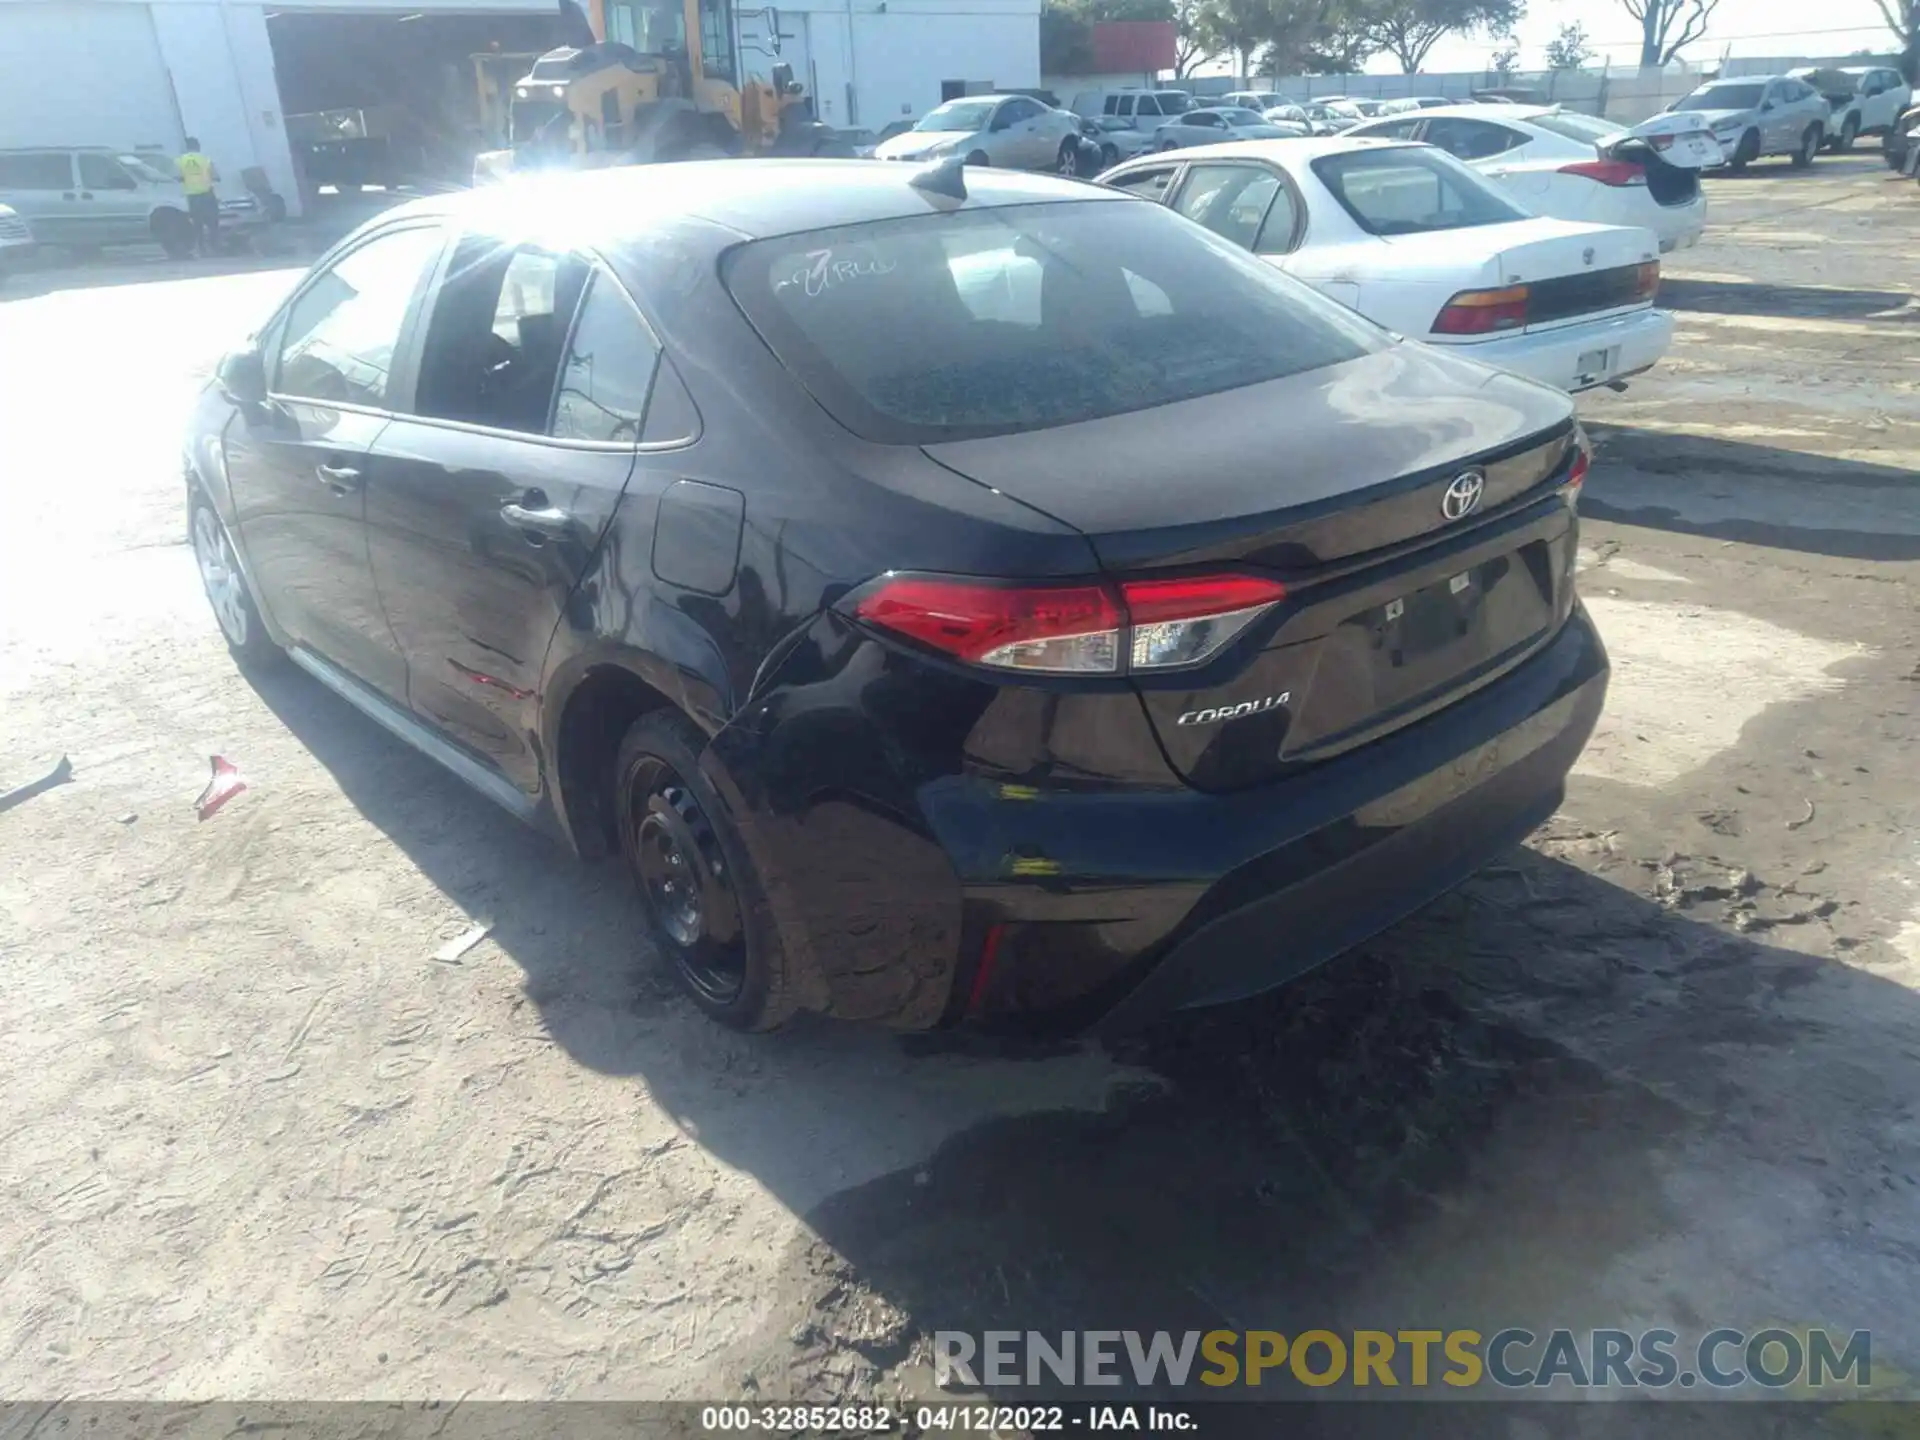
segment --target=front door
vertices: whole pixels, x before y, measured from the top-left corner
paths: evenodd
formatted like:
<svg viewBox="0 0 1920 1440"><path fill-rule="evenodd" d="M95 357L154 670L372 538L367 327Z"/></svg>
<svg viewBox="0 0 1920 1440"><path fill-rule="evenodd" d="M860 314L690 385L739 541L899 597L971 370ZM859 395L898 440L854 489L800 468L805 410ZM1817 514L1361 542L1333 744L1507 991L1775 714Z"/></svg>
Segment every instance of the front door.
<svg viewBox="0 0 1920 1440"><path fill-rule="evenodd" d="M405 701L405 666L386 621L367 556L364 514L373 443L388 423L389 385L413 312L444 243L437 224L381 231L314 276L261 337L271 398L228 426L225 449L237 523L262 603L293 642L308 647L395 700Z"/></svg>
<svg viewBox="0 0 1920 1440"><path fill-rule="evenodd" d="M129 243L150 238L148 194L130 172L110 155L83 150L76 155L82 222L87 229L90 243L102 245Z"/></svg>
<svg viewBox="0 0 1920 1440"><path fill-rule="evenodd" d="M507 251L487 240L458 245L427 320L414 404L378 438L367 510L371 564L409 672L409 699L417 714L531 795L538 792L543 774L537 740L539 694L546 651L573 590L590 563L632 471L659 351L649 331L611 278L574 256L528 247Z"/></svg>

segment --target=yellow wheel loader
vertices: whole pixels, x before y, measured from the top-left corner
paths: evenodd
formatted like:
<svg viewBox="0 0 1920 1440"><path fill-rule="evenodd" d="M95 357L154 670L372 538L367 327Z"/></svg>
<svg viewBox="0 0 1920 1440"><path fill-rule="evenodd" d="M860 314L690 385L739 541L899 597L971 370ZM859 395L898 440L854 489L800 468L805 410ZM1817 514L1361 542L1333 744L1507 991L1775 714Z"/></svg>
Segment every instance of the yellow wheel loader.
<svg viewBox="0 0 1920 1440"><path fill-rule="evenodd" d="M745 155L846 155L852 152L817 120L789 65L773 65L770 79L741 76L730 0L604 0L605 31L592 45L556 48L538 57L527 74L513 85L508 108L508 149L480 154L473 169L476 184L502 179L511 173L550 169L572 169Z"/></svg>

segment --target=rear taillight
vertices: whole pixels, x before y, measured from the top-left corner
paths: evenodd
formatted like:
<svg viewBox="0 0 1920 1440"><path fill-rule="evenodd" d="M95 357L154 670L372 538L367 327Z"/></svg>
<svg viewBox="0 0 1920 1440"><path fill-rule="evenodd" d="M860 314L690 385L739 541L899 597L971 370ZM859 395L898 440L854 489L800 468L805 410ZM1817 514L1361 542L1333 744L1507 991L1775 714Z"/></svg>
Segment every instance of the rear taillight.
<svg viewBox="0 0 1920 1440"><path fill-rule="evenodd" d="M1651 302L1656 296L1660 281L1660 263L1656 260L1642 262L1635 267L1634 288L1634 300Z"/></svg>
<svg viewBox="0 0 1920 1440"><path fill-rule="evenodd" d="M854 612L863 619L968 662L1008 669L1066 673L1111 673L1117 669L1121 616L1112 593L1103 585L1019 587L955 579L904 576L890 579L858 599Z"/></svg>
<svg viewBox="0 0 1920 1440"><path fill-rule="evenodd" d="M1577 501L1590 468L1592 455L1591 443L1583 430L1576 428L1574 436L1574 455L1564 487L1565 496L1569 506Z"/></svg>
<svg viewBox="0 0 1920 1440"><path fill-rule="evenodd" d="M1433 333L1452 335L1480 335L1521 328L1526 324L1529 299L1529 287L1522 285L1497 289L1464 291L1454 295L1437 317L1433 326Z"/></svg>
<svg viewBox="0 0 1920 1440"><path fill-rule="evenodd" d="M1615 159L1573 163L1560 167L1559 173L1581 176L1611 187L1644 186L1649 184L1645 168L1637 163Z"/></svg>
<svg viewBox="0 0 1920 1440"><path fill-rule="evenodd" d="M888 576L855 598L851 607L858 618L968 663L1010 671L1061 674L1112 674L1188 667L1210 659L1287 593L1281 582L1254 576L1230 574L1121 582L1117 588L1102 583L1027 586L952 577Z"/></svg>

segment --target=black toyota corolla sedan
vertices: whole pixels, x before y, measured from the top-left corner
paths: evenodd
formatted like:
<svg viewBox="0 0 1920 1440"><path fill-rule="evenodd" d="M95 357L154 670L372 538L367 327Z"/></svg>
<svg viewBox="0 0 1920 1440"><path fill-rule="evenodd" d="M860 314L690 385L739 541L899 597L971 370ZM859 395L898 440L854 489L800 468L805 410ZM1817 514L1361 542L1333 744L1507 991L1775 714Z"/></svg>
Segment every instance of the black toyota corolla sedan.
<svg viewBox="0 0 1920 1440"><path fill-rule="evenodd" d="M290 661L518 815L631 869L653 939L694 1000L720 1022L764 1029L803 1009L912 1029L960 1023L1115 1027L1268 989L1352 945L1448 888L1550 814L1601 707L1608 662L1574 594L1575 507L1588 455L1564 394L1386 334L1157 204L1050 176L848 162L727 160L559 177L400 206L327 254L208 389L188 446L189 535L220 627L242 664Z"/></svg>

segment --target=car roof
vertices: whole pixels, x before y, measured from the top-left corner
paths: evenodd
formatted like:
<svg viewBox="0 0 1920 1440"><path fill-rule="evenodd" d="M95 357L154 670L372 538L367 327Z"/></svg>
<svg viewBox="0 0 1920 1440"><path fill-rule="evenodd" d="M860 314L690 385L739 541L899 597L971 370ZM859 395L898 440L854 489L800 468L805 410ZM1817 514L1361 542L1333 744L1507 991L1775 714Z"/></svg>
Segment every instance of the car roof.
<svg viewBox="0 0 1920 1440"><path fill-rule="evenodd" d="M1475 103L1459 103L1438 107L1428 107L1421 111L1422 119L1461 117L1498 123L1505 120L1529 121L1543 116L1567 113L1564 106L1512 103L1495 106ZM1589 119L1601 119L1604 117L1584 116ZM1403 116L1375 118L1398 119Z"/></svg>
<svg viewBox="0 0 1920 1440"><path fill-rule="evenodd" d="M1310 161L1327 155L1365 150L1396 148L1432 148L1408 140L1377 136L1355 137L1343 135L1320 137L1293 137L1231 141L1202 146L1185 147L1173 152L1158 152L1125 162L1128 168L1145 167L1156 161L1185 162L1198 159L1275 159L1283 157L1289 160Z"/></svg>
<svg viewBox="0 0 1920 1440"><path fill-rule="evenodd" d="M384 212L379 221L430 216L511 234L538 228L571 242L615 245L653 233L664 221L708 221L751 239L956 210L1061 201L1104 201L1117 197L1097 186L1048 174L973 167L964 169L967 199L959 202L915 188L910 182L922 166L910 163L852 159L722 159L533 176L444 196L427 197Z"/></svg>

